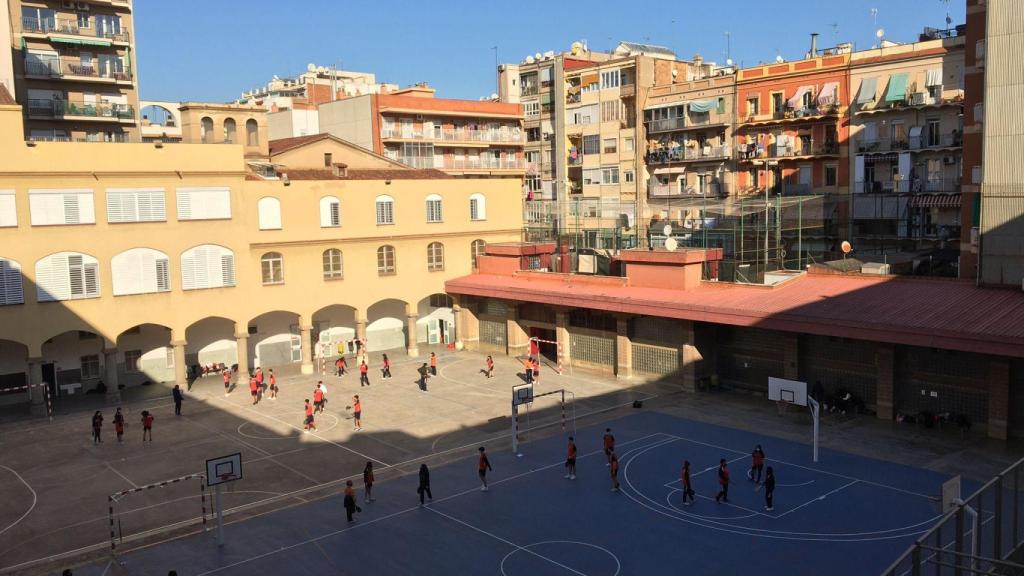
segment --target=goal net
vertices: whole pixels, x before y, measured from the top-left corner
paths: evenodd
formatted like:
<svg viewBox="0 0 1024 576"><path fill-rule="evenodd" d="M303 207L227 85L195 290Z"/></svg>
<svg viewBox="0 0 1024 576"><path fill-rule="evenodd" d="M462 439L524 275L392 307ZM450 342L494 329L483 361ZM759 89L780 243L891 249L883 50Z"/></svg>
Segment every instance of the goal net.
<svg viewBox="0 0 1024 576"><path fill-rule="evenodd" d="M109 523L111 552L116 553L117 547L129 542L174 529L201 524L205 532L209 505L205 474L193 474L122 491L108 496Z"/></svg>

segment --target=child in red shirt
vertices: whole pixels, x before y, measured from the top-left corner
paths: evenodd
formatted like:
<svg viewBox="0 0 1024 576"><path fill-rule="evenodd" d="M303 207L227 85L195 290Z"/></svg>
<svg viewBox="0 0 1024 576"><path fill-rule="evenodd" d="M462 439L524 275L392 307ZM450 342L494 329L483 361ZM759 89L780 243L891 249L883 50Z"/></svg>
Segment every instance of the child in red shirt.
<svg viewBox="0 0 1024 576"><path fill-rule="evenodd" d="M313 413L313 407L309 400L310 399L305 399L304 412L305 410L304 432L307 433L311 430L316 430Z"/></svg>
<svg viewBox="0 0 1024 576"><path fill-rule="evenodd" d="M150 412L144 410L141 414L142 416L141 420L143 425L143 441L146 441L148 435L149 441L152 441L152 428L154 417Z"/></svg>

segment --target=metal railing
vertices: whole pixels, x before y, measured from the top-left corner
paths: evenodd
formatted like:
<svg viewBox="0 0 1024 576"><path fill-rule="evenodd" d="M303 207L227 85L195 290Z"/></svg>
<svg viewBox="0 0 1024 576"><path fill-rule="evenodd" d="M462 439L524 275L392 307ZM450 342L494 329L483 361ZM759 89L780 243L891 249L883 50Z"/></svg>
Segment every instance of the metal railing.
<svg viewBox="0 0 1024 576"><path fill-rule="evenodd" d="M120 134L100 135L89 135L85 137L51 136L30 136L26 141L37 142L57 142L66 143L70 142L81 143L127 143L138 142L138 140L132 140L129 134L119 133Z"/></svg>
<svg viewBox="0 0 1024 576"><path fill-rule="evenodd" d="M647 130L651 133L656 132L661 132L682 129L686 123L684 117L675 117L648 121L648 126Z"/></svg>
<svg viewBox="0 0 1024 576"><path fill-rule="evenodd" d="M652 180L648 182L648 196L651 198L664 198L669 197L673 198L686 197L719 197L728 196L730 192L729 186L724 183L712 183L706 184L702 187L696 186L686 186L680 181L664 184Z"/></svg>
<svg viewBox="0 0 1024 576"><path fill-rule="evenodd" d="M957 178L911 178L913 179L870 181L858 181L854 183L854 192L858 193L881 194L939 193L951 193L960 192L961 180Z"/></svg>
<svg viewBox="0 0 1024 576"><path fill-rule="evenodd" d="M648 152L645 158L647 164L662 164L674 162L689 161L710 160L722 158L729 158L731 154L731 147L727 145L711 145L707 146L694 148L669 148L656 150Z"/></svg>
<svg viewBox="0 0 1024 576"><path fill-rule="evenodd" d="M443 169L490 169L521 170L525 170L525 162L519 159L471 158L445 158L443 164Z"/></svg>
<svg viewBox="0 0 1024 576"><path fill-rule="evenodd" d="M760 149L746 145L737 146L737 152L739 159L744 160L781 158L823 155L838 155L839 151L838 142L830 141L820 144L811 141L809 142L799 142L795 144L772 144Z"/></svg>
<svg viewBox="0 0 1024 576"><path fill-rule="evenodd" d="M962 146L962 137L959 132L944 134L935 134L927 133L919 136L898 138L878 138L868 139L860 136L855 140L857 153L874 153L895 152L913 150L925 150L931 148L957 147Z"/></svg>
<svg viewBox="0 0 1024 576"><path fill-rule="evenodd" d="M63 58L44 61L31 61L26 58L25 63L26 75L59 78L66 76L101 78L117 81L131 81L132 77L130 71L112 69L108 66L104 66L97 60L85 62L75 58Z"/></svg>
<svg viewBox="0 0 1024 576"><path fill-rule="evenodd" d="M941 576L1024 575L1024 562L1019 555L1024 544L1024 458L1010 466L971 495L953 505L932 528L919 537L907 551L883 572L881 576L920 576L924 574Z"/></svg>
<svg viewBox="0 0 1024 576"><path fill-rule="evenodd" d="M81 26L77 20L59 19L42 19L28 17L30 18L22 18L22 31L28 33L48 34L53 33L101 38L119 42L129 42L129 33L123 29L109 30L104 26L97 26L91 21L89 26Z"/></svg>
<svg viewBox="0 0 1024 576"><path fill-rule="evenodd" d="M538 94L539 86L535 84L525 84L521 86L520 96L532 96Z"/></svg>
<svg viewBox="0 0 1024 576"><path fill-rule="evenodd" d="M135 111L133 106L127 104L98 102L85 102L81 100L60 100L30 99L28 103L28 112L30 116L47 116L57 118L71 116L82 117L109 118L113 120L131 120L135 118Z"/></svg>
<svg viewBox="0 0 1024 576"><path fill-rule="evenodd" d="M469 129L455 129L415 130L410 131L397 127L384 127L381 132L381 137L387 139L405 139L431 141L469 142L496 142L521 143L525 141L523 132L519 130L500 130L496 131Z"/></svg>

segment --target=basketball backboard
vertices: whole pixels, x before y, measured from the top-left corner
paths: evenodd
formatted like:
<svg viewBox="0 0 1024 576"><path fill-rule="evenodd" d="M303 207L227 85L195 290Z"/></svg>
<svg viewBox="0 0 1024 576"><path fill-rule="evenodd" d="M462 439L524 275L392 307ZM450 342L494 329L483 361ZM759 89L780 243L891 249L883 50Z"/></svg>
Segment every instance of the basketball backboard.
<svg viewBox="0 0 1024 576"><path fill-rule="evenodd" d="M533 399L533 384L521 384L513 387L513 392L512 405L517 406L523 404L532 403Z"/></svg>
<svg viewBox="0 0 1024 576"><path fill-rule="evenodd" d="M236 453L230 455L214 458L206 461L206 477L208 487L241 479L242 475L241 457L240 453Z"/></svg>
<svg viewBox="0 0 1024 576"><path fill-rule="evenodd" d="M772 401L782 401L787 402L801 406L807 406L807 384L804 382L773 377L769 377L768 382L768 398Z"/></svg>

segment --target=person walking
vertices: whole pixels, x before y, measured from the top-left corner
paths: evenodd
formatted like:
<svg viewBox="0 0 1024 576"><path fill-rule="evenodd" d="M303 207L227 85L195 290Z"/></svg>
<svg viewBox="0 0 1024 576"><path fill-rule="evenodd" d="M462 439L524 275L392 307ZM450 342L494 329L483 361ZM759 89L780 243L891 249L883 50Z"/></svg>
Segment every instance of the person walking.
<svg viewBox="0 0 1024 576"><path fill-rule="evenodd" d="M611 456L614 451L615 443L615 439L611 432L611 428L607 428L603 436L603 444L604 452L608 461L605 466L609 466L611 461Z"/></svg>
<svg viewBox="0 0 1024 576"><path fill-rule="evenodd" d="M427 392L427 380L429 376L429 370L427 366L427 363L423 363L417 370L420 376L418 383L419 388L423 392Z"/></svg>
<svg viewBox="0 0 1024 576"><path fill-rule="evenodd" d="M574 441L574 437L570 436L568 439L567 454L567 458L565 463L566 473L564 478L574 480L576 479L576 469L577 447Z"/></svg>
<svg viewBox="0 0 1024 576"><path fill-rule="evenodd" d="M103 416L101 411L96 411L92 419L92 424L93 438L94 444L102 443L101 432L103 421Z"/></svg>
<svg viewBox="0 0 1024 576"><path fill-rule="evenodd" d="M353 522L354 520L353 514L358 511L361 512L361 508L356 505L355 495L352 480L347 480L344 492L344 497L343 504L345 509L348 522Z"/></svg>
<svg viewBox="0 0 1024 576"><path fill-rule="evenodd" d="M485 447L479 447L478 475L482 483L481 491L488 491L488 486L486 476L487 472L493 470L485 451Z"/></svg>
<svg viewBox="0 0 1024 576"><path fill-rule="evenodd" d="M340 377L345 374L346 363L343 355L336 359L335 364L336 372L336 376Z"/></svg>
<svg viewBox="0 0 1024 576"><path fill-rule="evenodd" d="M261 396L264 390L264 384L265 378L264 373L261 367L257 367L255 373L255 377L260 394Z"/></svg>
<svg viewBox="0 0 1024 576"><path fill-rule="evenodd" d="M353 395L353 403L352 410L353 408L354 431L361 431L361 401L358 395Z"/></svg>
<svg viewBox="0 0 1024 576"><path fill-rule="evenodd" d="M389 379L392 377L391 372L391 364L387 354L382 354L382 361L383 364L382 369L382 379Z"/></svg>
<svg viewBox="0 0 1024 576"><path fill-rule="evenodd" d="M324 393L322 387L319 382L313 392L314 406L314 412L322 414L325 400Z"/></svg>
<svg viewBox="0 0 1024 576"><path fill-rule="evenodd" d="M314 418L314 412L313 405L311 404L309 399L305 399L304 410L305 414L304 427L304 432L309 433L311 429L315 431L316 429Z"/></svg>
<svg viewBox="0 0 1024 576"><path fill-rule="evenodd" d="M184 397L179 385L175 384L172 390L172 394L175 410L175 415L180 417L182 402Z"/></svg>
<svg viewBox="0 0 1024 576"><path fill-rule="evenodd" d="M361 387L370 385L370 382L368 378L368 367L365 360L360 364L360 385Z"/></svg>
<svg viewBox="0 0 1024 576"><path fill-rule="evenodd" d="M773 496L776 483L773 467L768 466L766 470L763 486L765 490L765 501L766 503L764 509L767 511L774 511L773 500Z"/></svg>
<svg viewBox="0 0 1024 576"><path fill-rule="evenodd" d="M690 462L687 460L684 461L681 473L681 481L683 497L682 502L684 506L688 506L695 502L695 493L692 488L690 470Z"/></svg>
<svg viewBox="0 0 1024 576"><path fill-rule="evenodd" d="M747 475L749 480L760 483L765 460L765 454L761 446L762 445L756 445L752 453L752 463Z"/></svg>
<svg viewBox="0 0 1024 576"><path fill-rule="evenodd" d="M277 383L276 377L272 369L270 369L268 374L269 378L269 385L270 399L275 400L277 399L278 388Z"/></svg>
<svg viewBox="0 0 1024 576"><path fill-rule="evenodd" d="M375 500L372 496L372 488L374 481L373 466L371 461L367 461L366 465L363 472L364 492L364 502L369 503Z"/></svg>
<svg viewBox="0 0 1024 576"><path fill-rule="evenodd" d="M524 371L525 375L526 383L531 384L533 383L533 367L532 358L527 358L524 362Z"/></svg>
<svg viewBox="0 0 1024 576"><path fill-rule="evenodd" d="M485 362L486 370L485 369L486 378L491 379L494 367L494 362L491 356L488 355Z"/></svg>
<svg viewBox="0 0 1024 576"><path fill-rule="evenodd" d="M125 419L121 409L119 406L116 410L113 420L118 443L122 443L123 439Z"/></svg>
<svg viewBox="0 0 1024 576"><path fill-rule="evenodd" d="M424 495L432 501L432 495L430 487L430 476L428 466L422 462L419 471L419 484L417 490L420 501L420 506L424 506Z"/></svg>
<svg viewBox="0 0 1024 576"><path fill-rule="evenodd" d="M225 396L229 396L231 382L232 372L229 367L222 372Z"/></svg>
<svg viewBox="0 0 1024 576"><path fill-rule="evenodd" d="M141 414L142 418L141 419L143 426L143 441L145 442L148 436L149 441L152 442L152 428L154 420L153 414L146 410L143 410Z"/></svg>
<svg viewBox="0 0 1024 576"><path fill-rule="evenodd" d="M620 486L618 479L619 465L619 461L614 451L612 451L609 457L609 465L612 484L611 492L619 492Z"/></svg>
<svg viewBox="0 0 1024 576"><path fill-rule="evenodd" d="M533 379L534 383L539 384L540 366L539 357L535 357L532 361L532 367Z"/></svg>
<svg viewBox="0 0 1024 576"><path fill-rule="evenodd" d="M718 478L720 486L720 490L715 499L717 503L723 502L728 503L728 492L730 473L729 473L727 461L724 458L720 460L720 464L718 470Z"/></svg>
<svg viewBox="0 0 1024 576"><path fill-rule="evenodd" d="M254 376L250 377L249 386L252 399L252 405L257 404L259 397L259 389L258 382Z"/></svg>
<svg viewBox="0 0 1024 576"><path fill-rule="evenodd" d="M435 353L431 351L429 360L430 362L430 370L431 376L437 376L437 358Z"/></svg>

